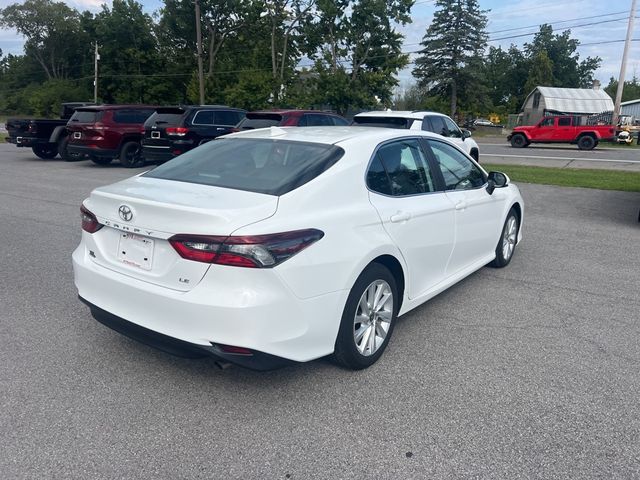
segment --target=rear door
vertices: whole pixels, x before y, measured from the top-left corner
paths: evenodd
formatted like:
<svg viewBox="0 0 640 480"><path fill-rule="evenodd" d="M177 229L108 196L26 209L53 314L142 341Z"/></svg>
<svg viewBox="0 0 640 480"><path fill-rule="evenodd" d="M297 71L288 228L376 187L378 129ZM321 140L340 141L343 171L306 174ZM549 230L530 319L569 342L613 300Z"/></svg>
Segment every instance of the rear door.
<svg viewBox="0 0 640 480"><path fill-rule="evenodd" d="M101 123L104 117L106 112L102 110L86 108L76 110L67 124L69 143L81 145L87 145L103 141L104 137L104 127Z"/></svg>
<svg viewBox="0 0 640 480"><path fill-rule="evenodd" d="M169 107L165 108L160 108L148 118L144 125L143 147L160 151L169 151L171 146L171 137L167 134L167 129L183 126L186 110L178 107Z"/></svg>
<svg viewBox="0 0 640 480"><path fill-rule="evenodd" d="M370 191L370 201L376 209L381 219L383 226L401 252L408 269L407 293L410 298L416 298L442 281L445 277L447 264L453 249L455 226L455 216L452 203L444 192L438 190L435 176L427 161L418 138L408 138L382 144L377 150L371 162L367 175L367 185Z"/></svg>

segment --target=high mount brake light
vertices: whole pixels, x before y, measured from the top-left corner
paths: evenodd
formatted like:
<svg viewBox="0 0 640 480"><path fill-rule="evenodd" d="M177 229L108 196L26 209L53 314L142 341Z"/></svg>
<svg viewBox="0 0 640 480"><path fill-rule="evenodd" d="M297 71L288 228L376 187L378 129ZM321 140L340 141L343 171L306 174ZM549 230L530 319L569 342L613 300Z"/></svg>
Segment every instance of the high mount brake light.
<svg viewBox="0 0 640 480"><path fill-rule="evenodd" d="M165 130L167 135L178 136L185 136L189 131L189 129L184 127L167 127Z"/></svg>
<svg viewBox="0 0 640 480"><path fill-rule="evenodd" d="M81 215L82 229L87 232L92 234L96 232L101 229L103 225L99 223L95 215L87 209L82 205L80 206Z"/></svg>
<svg viewBox="0 0 640 480"><path fill-rule="evenodd" d="M283 262L322 238L325 233L315 228L295 231L254 236L213 236L178 234L168 240L180 256L186 259L200 262L251 268L271 268Z"/></svg>

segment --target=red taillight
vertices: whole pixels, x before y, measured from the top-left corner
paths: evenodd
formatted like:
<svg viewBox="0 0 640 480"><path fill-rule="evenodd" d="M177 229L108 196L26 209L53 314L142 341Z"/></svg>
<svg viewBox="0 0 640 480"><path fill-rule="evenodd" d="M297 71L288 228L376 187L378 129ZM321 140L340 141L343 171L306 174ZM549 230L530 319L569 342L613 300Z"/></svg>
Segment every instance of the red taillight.
<svg viewBox="0 0 640 480"><path fill-rule="evenodd" d="M188 260L232 266L251 268L271 268L281 263L323 237L324 232L314 229L305 229L296 231L255 236L232 236L226 237L216 236L186 235L182 234L171 237L169 241L180 256Z"/></svg>
<svg viewBox="0 0 640 480"><path fill-rule="evenodd" d="M167 135L178 136L184 136L188 133L189 129L184 127L167 127L165 131Z"/></svg>
<svg viewBox="0 0 640 480"><path fill-rule="evenodd" d="M141 127L140 132L140 134L144 136L146 132L145 128L143 127Z"/></svg>
<svg viewBox="0 0 640 480"><path fill-rule="evenodd" d="M82 205L81 205L80 209L81 213L82 229L89 233L94 233L101 229L103 225L99 223L95 215L87 209Z"/></svg>

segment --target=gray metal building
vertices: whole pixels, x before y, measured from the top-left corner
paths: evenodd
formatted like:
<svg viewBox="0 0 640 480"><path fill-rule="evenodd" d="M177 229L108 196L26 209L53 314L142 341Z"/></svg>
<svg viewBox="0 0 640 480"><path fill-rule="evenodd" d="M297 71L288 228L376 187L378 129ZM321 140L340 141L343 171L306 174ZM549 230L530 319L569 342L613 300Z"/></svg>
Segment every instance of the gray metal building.
<svg viewBox="0 0 640 480"><path fill-rule="evenodd" d="M604 91L598 88L589 89L562 88L538 86L526 97L520 116L520 125L534 125L543 117L547 115L590 115L613 111L614 107L613 99Z"/></svg>
<svg viewBox="0 0 640 480"><path fill-rule="evenodd" d="M635 119L640 119L640 99L635 99L637 100L633 100L621 103L621 115L627 115L635 117Z"/></svg>

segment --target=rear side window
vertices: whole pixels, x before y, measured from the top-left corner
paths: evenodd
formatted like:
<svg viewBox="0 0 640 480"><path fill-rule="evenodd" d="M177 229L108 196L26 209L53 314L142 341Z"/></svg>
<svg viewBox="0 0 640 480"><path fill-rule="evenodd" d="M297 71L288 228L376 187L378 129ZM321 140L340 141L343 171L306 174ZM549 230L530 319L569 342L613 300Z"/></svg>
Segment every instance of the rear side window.
<svg viewBox="0 0 640 480"><path fill-rule="evenodd" d="M377 127L403 129L408 129L414 120L397 117L388 117L366 116L356 116L353 121L353 125Z"/></svg>
<svg viewBox="0 0 640 480"><path fill-rule="evenodd" d="M181 109L165 109L161 110L158 110L149 117L145 123L146 126L159 125L178 125L182 123L182 119L185 113L185 111Z"/></svg>
<svg viewBox="0 0 640 480"><path fill-rule="evenodd" d="M429 168L426 158L417 140L413 139L407 139L382 145L378 150L367 174L367 185L371 190L389 195L398 196L412 195L435 191L435 185L432 173Z"/></svg>
<svg viewBox="0 0 640 480"><path fill-rule="evenodd" d="M214 112L210 110L204 110L202 111L198 111L194 116L192 123L194 125L214 125Z"/></svg>
<svg viewBox="0 0 640 480"><path fill-rule="evenodd" d="M445 123L443 117L437 116L431 116L427 119L431 122L431 132L447 137L449 133ZM423 131L424 129L424 120L423 122Z"/></svg>
<svg viewBox="0 0 640 480"><path fill-rule="evenodd" d="M95 123L101 121L103 115L103 111L91 110L76 110L72 116L69 122L88 123Z"/></svg>
<svg viewBox="0 0 640 480"><path fill-rule="evenodd" d="M563 118L559 118L558 125L561 126L571 126L571 118L569 117L565 117Z"/></svg>
<svg viewBox="0 0 640 480"><path fill-rule="evenodd" d="M115 123L130 124L142 124L153 114L154 110L125 109L127 110L115 110L113 114L113 120Z"/></svg>
<svg viewBox="0 0 640 480"><path fill-rule="evenodd" d="M183 154L145 174L149 177L221 187L279 196L295 189L318 176L338 161L345 152L338 146L313 143L266 139L226 138L216 140Z"/></svg>
<svg viewBox="0 0 640 480"><path fill-rule="evenodd" d="M302 117L306 121L305 126L333 126L334 124L330 119L328 115L318 114L306 114ZM303 127L302 123L298 124Z"/></svg>

